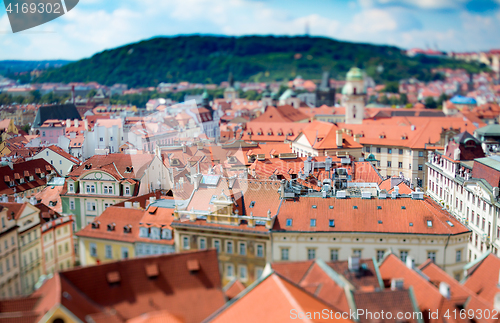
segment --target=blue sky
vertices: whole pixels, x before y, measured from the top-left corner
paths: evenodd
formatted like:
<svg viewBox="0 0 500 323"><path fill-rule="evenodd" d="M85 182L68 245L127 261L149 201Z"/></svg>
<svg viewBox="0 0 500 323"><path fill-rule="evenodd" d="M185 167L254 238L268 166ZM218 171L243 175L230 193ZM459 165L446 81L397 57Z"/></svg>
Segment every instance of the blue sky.
<svg viewBox="0 0 500 323"><path fill-rule="evenodd" d="M27 59L31 60L52 59L78 59L90 56L103 50L156 36L199 33L204 34L241 35L256 34L295 35L304 34L307 24L311 35L326 36L341 40L395 45L404 48L421 47L452 51L474 51L500 48L500 0L315 0L304 1L264 0L81 0L77 7L56 20L23 32L12 34L5 8L0 3L0 59Z"/></svg>

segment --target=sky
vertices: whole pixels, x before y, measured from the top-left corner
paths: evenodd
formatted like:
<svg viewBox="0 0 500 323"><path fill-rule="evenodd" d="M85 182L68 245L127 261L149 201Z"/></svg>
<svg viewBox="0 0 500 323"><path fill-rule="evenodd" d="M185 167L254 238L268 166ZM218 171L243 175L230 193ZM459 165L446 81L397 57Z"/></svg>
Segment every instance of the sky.
<svg viewBox="0 0 500 323"><path fill-rule="evenodd" d="M347 41L394 45L404 48L428 48L457 52L487 50L500 47L500 0L306 0L127 0L81 0L75 8L55 20L19 33L12 33L5 7L0 2L0 60L11 59L26 60L63 59L75 60L87 57L107 49L158 36L170 36L182 34L209 34L238 36L255 34L260 35L304 35L308 26L310 36L324 36Z"/></svg>

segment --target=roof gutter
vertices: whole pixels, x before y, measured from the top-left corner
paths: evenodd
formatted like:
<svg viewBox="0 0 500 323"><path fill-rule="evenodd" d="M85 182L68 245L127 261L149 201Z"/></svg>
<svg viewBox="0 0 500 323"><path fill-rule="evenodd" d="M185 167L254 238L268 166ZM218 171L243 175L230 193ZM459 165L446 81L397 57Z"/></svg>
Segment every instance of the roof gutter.
<svg viewBox="0 0 500 323"><path fill-rule="evenodd" d="M449 242L451 234L448 234L447 242L446 243L444 247L444 255L443 266L443 270L446 270L446 252Z"/></svg>

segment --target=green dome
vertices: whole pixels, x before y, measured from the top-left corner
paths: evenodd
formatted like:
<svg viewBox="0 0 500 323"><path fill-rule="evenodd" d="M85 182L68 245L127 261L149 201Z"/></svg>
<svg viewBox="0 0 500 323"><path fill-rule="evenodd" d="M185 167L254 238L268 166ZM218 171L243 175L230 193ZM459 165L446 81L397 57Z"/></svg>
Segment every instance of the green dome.
<svg viewBox="0 0 500 323"><path fill-rule="evenodd" d="M366 161L376 161L376 159L374 155L372 154L371 154L368 156L369 157L364 160Z"/></svg>
<svg viewBox="0 0 500 323"><path fill-rule="evenodd" d="M349 81L361 81L364 79L362 70L356 67L352 67L349 71L346 76L346 80Z"/></svg>
<svg viewBox="0 0 500 323"><path fill-rule="evenodd" d="M205 90L202 95L202 99L208 99L209 97L209 96L206 90Z"/></svg>

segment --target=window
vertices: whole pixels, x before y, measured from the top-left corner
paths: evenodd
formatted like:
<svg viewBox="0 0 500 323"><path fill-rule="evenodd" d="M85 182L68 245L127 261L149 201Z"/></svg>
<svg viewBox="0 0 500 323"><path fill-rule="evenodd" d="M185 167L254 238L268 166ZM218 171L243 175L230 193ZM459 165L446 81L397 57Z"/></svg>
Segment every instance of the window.
<svg viewBox="0 0 500 323"><path fill-rule="evenodd" d="M5 223L5 219L3 218L1 219L2 227L5 228L6 227Z"/></svg>
<svg viewBox="0 0 500 323"><path fill-rule="evenodd" d="M216 250L218 254L220 251L220 240L213 240L213 246Z"/></svg>
<svg viewBox="0 0 500 323"><path fill-rule="evenodd" d="M365 151L368 153L370 153L370 147L365 147Z"/></svg>
<svg viewBox="0 0 500 323"><path fill-rule="evenodd" d="M427 225L428 227L432 227L433 226L432 221L433 220L427 220Z"/></svg>
<svg viewBox="0 0 500 323"><path fill-rule="evenodd" d="M206 238L199 238L199 244L198 248L202 250L205 249L206 249Z"/></svg>
<svg viewBox="0 0 500 323"><path fill-rule="evenodd" d="M402 155L403 153L403 149L399 149L398 153L400 154L398 155Z"/></svg>
<svg viewBox="0 0 500 323"><path fill-rule="evenodd" d="M377 250L377 261L381 261L383 259L385 252L385 250Z"/></svg>
<svg viewBox="0 0 500 323"><path fill-rule="evenodd" d="M424 157L424 152L423 151L419 151L418 154L419 157Z"/></svg>
<svg viewBox="0 0 500 323"><path fill-rule="evenodd" d="M259 257L264 257L264 246L262 244L258 244L257 246L256 244L256 256Z"/></svg>
<svg viewBox="0 0 500 323"><path fill-rule="evenodd" d="M89 193L95 193L95 185L86 185L86 192Z"/></svg>
<svg viewBox="0 0 500 323"><path fill-rule="evenodd" d="M13 267L16 267L17 266L16 255L13 255L12 259L13 265Z"/></svg>
<svg viewBox="0 0 500 323"><path fill-rule="evenodd" d="M110 137L110 141L113 141L113 137Z"/></svg>
<svg viewBox="0 0 500 323"><path fill-rule="evenodd" d="M129 255L129 253L128 248L124 247L122 247L121 250L121 259L128 259Z"/></svg>
<svg viewBox="0 0 500 323"><path fill-rule="evenodd" d="M233 242L231 241L226 241L226 253L231 254L233 253Z"/></svg>
<svg viewBox="0 0 500 323"><path fill-rule="evenodd" d="M287 248L282 248L281 251L281 260L289 260L289 249Z"/></svg>
<svg viewBox="0 0 500 323"><path fill-rule="evenodd" d="M291 220L293 219L287 219L286 222L286 226L292 226L293 221Z"/></svg>
<svg viewBox="0 0 500 323"><path fill-rule="evenodd" d="M102 136L101 138L100 136L100 142L103 142L104 141Z"/></svg>
<svg viewBox="0 0 500 323"><path fill-rule="evenodd" d="M162 239L171 240L172 238L172 231L170 229L166 228L162 229Z"/></svg>
<svg viewBox="0 0 500 323"><path fill-rule="evenodd" d="M423 171L423 164L418 164L418 169L419 171Z"/></svg>
<svg viewBox="0 0 500 323"><path fill-rule="evenodd" d="M95 243L90 243L90 255L93 257L97 257L97 247Z"/></svg>
<svg viewBox="0 0 500 323"><path fill-rule="evenodd" d="M87 202L87 210L90 211L96 211L96 203L94 202Z"/></svg>
<svg viewBox="0 0 500 323"><path fill-rule="evenodd" d="M387 161L387 167L392 167L392 162L391 161Z"/></svg>
<svg viewBox="0 0 500 323"><path fill-rule="evenodd" d="M68 185L68 189L70 193L73 193L74 191L74 183L69 183Z"/></svg>
<svg viewBox="0 0 500 323"><path fill-rule="evenodd" d="M227 264L226 267L226 276L229 277L233 277L234 275L234 266L231 264Z"/></svg>
<svg viewBox="0 0 500 323"><path fill-rule="evenodd" d="M308 260L311 260L316 258L316 249L312 248L308 248L307 250Z"/></svg>
<svg viewBox="0 0 500 323"><path fill-rule="evenodd" d="M125 188L125 195L130 195L130 188L131 187L127 186Z"/></svg>
<svg viewBox="0 0 500 323"><path fill-rule="evenodd" d="M311 227L315 227L316 225L316 219L310 219L310 225Z"/></svg>
<svg viewBox="0 0 500 323"><path fill-rule="evenodd" d="M72 200L70 200L70 210L74 210L75 208L75 202Z"/></svg>
<svg viewBox="0 0 500 323"><path fill-rule="evenodd" d="M404 262L406 262L408 255L408 251L400 251L400 259Z"/></svg>
<svg viewBox="0 0 500 323"><path fill-rule="evenodd" d="M244 242L240 242L239 245L239 254L244 256L245 254L246 256L246 244Z"/></svg>
<svg viewBox="0 0 500 323"><path fill-rule="evenodd" d="M377 147L376 150L377 153L381 153L381 148L379 147Z"/></svg>
<svg viewBox="0 0 500 323"><path fill-rule="evenodd" d="M330 252L330 260L333 261L337 261L338 259L339 254L339 250L337 249L331 249Z"/></svg>
<svg viewBox="0 0 500 323"><path fill-rule="evenodd" d="M112 257L112 246L110 245L106 245L105 248L105 257L109 259L113 258Z"/></svg>
<svg viewBox="0 0 500 323"><path fill-rule="evenodd" d="M390 148L388 148L388 154L392 154L392 149Z"/></svg>
<svg viewBox="0 0 500 323"><path fill-rule="evenodd" d="M329 227L335 227L335 223L334 219L329 219Z"/></svg>
<svg viewBox="0 0 500 323"><path fill-rule="evenodd" d="M403 168L403 162L398 162L398 168Z"/></svg>
<svg viewBox="0 0 500 323"><path fill-rule="evenodd" d="M189 241L189 237L185 236L182 238L183 244L183 249L186 250L190 249Z"/></svg>
<svg viewBox="0 0 500 323"><path fill-rule="evenodd" d="M244 281L246 281L248 277L247 276L247 267L245 266L239 266L239 278Z"/></svg>
<svg viewBox="0 0 500 323"><path fill-rule="evenodd" d="M360 249L354 249L353 251L353 255L361 258L362 252L362 250Z"/></svg>
<svg viewBox="0 0 500 323"><path fill-rule="evenodd" d="M433 261L435 264L436 260L436 252L434 251L428 251L427 254L427 259L429 259Z"/></svg>
<svg viewBox="0 0 500 323"><path fill-rule="evenodd" d="M456 260L457 264L459 262L461 262L462 255L462 251L461 250L457 250L456 253Z"/></svg>

